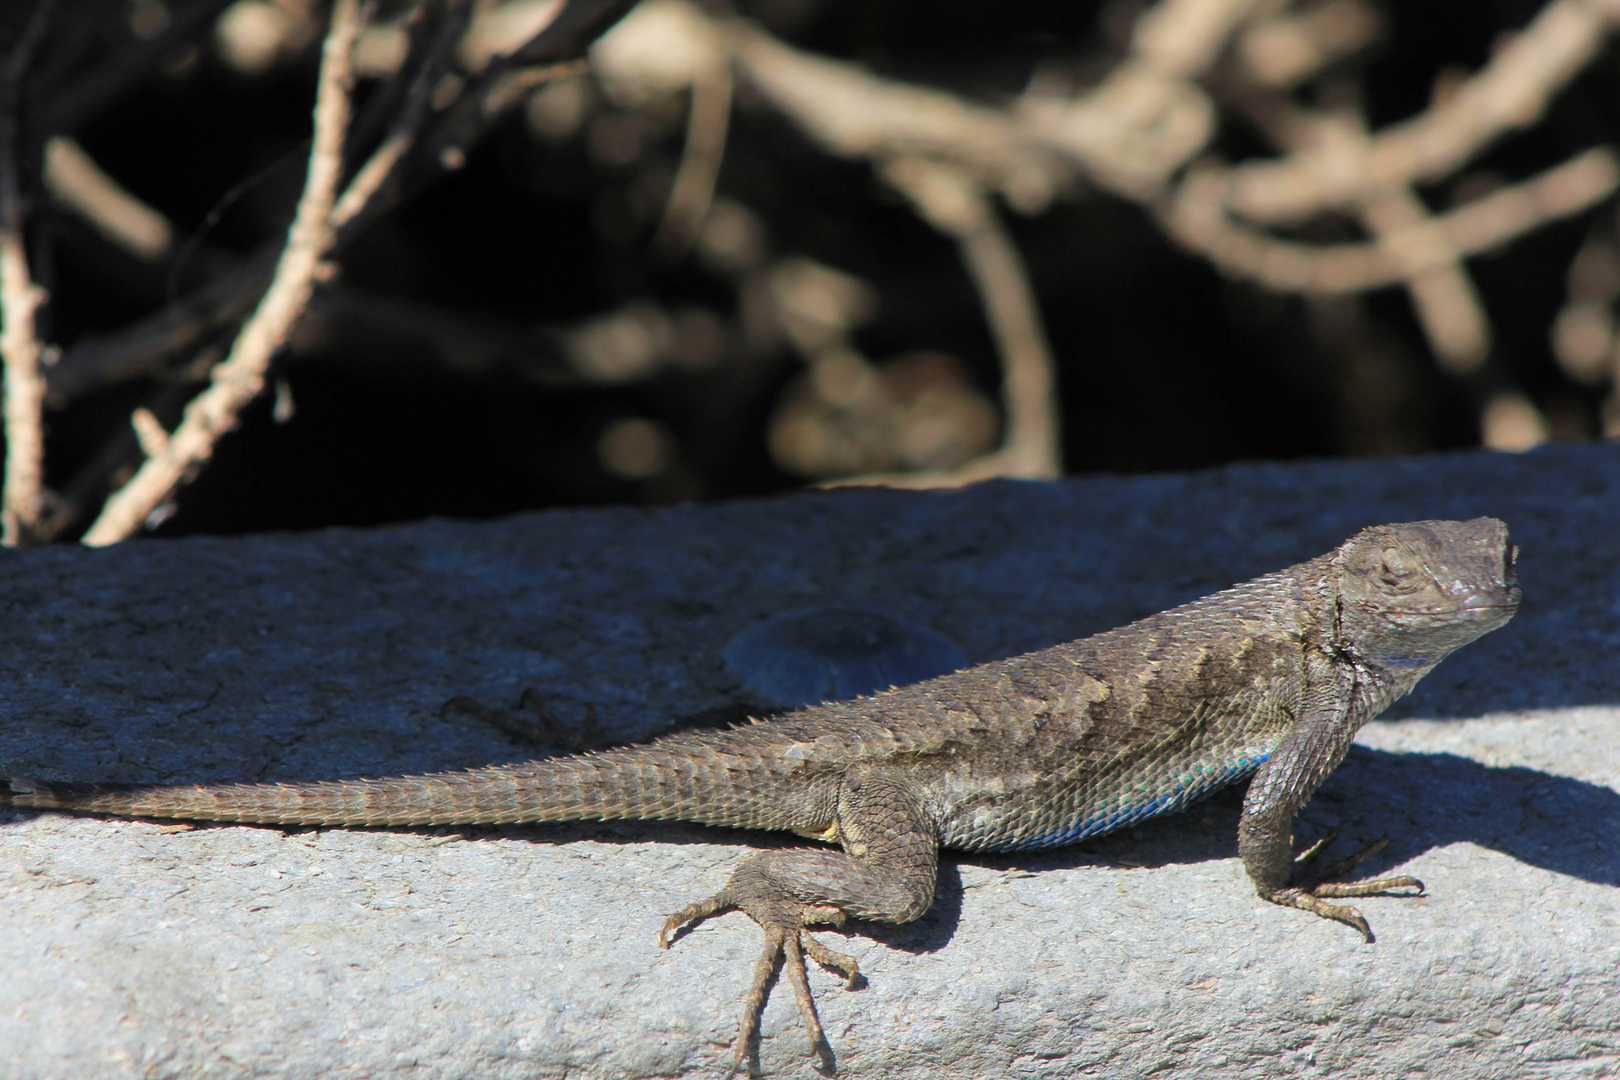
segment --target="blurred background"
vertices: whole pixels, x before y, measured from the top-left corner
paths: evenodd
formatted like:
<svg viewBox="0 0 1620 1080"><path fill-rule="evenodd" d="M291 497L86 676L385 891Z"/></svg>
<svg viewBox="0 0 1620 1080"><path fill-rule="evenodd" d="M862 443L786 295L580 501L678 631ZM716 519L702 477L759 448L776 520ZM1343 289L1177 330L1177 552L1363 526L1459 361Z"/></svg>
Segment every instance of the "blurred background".
<svg viewBox="0 0 1620 1080"><path fill-rule="evenodd" d="M146 519L156 534L225 533L492 515L547 506L703 501L851 480L939 486L983 477L1193 469L1253 458L1367 457L1620 436L1614 304L1620 293L1613 144L1620 133L1619 5L1591 0L1281 0L958 4L909 0L646 0L591 46L587 63L551 64L483 111L475 136L437 149L386 208L344 237L260 393L190 481ZM11 82L26 258L48 298L35 317L46 369L45 516L35 542L75 540L153 446L150 420L171 431L252 308L305 183L312 109L330 9L316 0L57 0L25 77ZM493 58L519 50L557 16L553 0L392 2L374 6L356 43L351 173L401 114L385 101L415 78L436 117L453 108ZM13 56L36 10L19 0L0 15L0 44Z"/></svg>

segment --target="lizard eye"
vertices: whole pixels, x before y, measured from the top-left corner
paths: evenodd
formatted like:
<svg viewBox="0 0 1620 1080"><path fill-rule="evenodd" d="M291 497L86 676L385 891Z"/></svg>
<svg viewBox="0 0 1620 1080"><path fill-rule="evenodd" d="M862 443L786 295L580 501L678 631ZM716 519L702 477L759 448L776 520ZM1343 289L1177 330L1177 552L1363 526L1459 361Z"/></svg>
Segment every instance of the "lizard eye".
<svg viewBox="0 0 1620 1080"><path fill-rule="evenodd" d="M1404 584L1417 570L1416 560L1403 550L1391 547L1382 551L1382 562L1380 577L1384 584L1394 587Z"/></svg>

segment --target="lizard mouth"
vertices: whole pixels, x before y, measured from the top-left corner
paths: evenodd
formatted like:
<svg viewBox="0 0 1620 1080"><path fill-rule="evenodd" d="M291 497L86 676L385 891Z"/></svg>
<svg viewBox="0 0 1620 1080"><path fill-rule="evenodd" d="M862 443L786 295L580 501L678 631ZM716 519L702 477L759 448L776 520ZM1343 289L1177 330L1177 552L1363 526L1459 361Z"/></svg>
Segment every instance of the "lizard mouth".
<svg viewBox="0 0 1620 1080"><path fill-rule="evenodd" d="M1504 599L1492 602L1471 603L1459 605L1442 605L1411 607L1401 609L1404 614L1411 617L1441 617L1462 618L1477 614L1481 615L1500 612L1515 613L1521 600L1516 586Z"/></svg>

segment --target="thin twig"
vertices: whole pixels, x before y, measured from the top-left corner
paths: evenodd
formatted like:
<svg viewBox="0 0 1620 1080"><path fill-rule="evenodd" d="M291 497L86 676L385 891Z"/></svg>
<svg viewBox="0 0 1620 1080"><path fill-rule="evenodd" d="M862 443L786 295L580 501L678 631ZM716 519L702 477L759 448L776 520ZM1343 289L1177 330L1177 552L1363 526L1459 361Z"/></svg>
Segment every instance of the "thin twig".
<svg viewBox="0 0 1620 1080"><path fill-rule="evenodd" d="M213 275L199 288L138 322L111 334L89 336L73 344L47 374L49 403L59 409L87 392L162 372L170 357L198 346L249 314L271 281L282 245L267 245L232 270ZM333 249L363 232L365 224L376 217L384 200L375 197L411 145L411 137L426 117L432 94L471 12L469 0L453 0L430 39L423 35L421 48L425 50L407 91L393 97L406 101L383 143L355 176L333 210L333 224L340 227Z"/></svg>
<svg viewBox="0 0 1620 1080"><path fill-rule="evenodd" d="M467 84L455 102L439 116L421 141L423 159L447 169L459 168L469 147L497 116L519 100L521 91L584 68L571 62L583 57L588 47L636 5L636 0L566 0L561 10L536 35L508 56L495 58Z"/></svg>
<svg viewBox="0 0 1620 1080"><path fill-rule="evenodd" d="M1228 209L1254 224L1279 224L1301 220L1326 208L1354 208L1365 196L1365 191L1434 180L1449 174L1501 134L1533 124L1542 116L1553 95L1591 60L1620 21L1620 4L1612 0L1554 0L1495 55L1488 65L1441 102L1408 121L1382 129L1371 137L1363 168L1350 168L1328 147L1234 169L1227 198Z"/></svg>
<svg viewBox="0 0 1620 1080"><path fill-rule="evenodd" d="M661 221L651 241L652 250L666 258L676 259L685 255L700 231L711 205L726 144L733 93L733 77L728 59L721 54L697 72L692 85L686 141L682 159Z"/></svg>
<svg viewBox="0 0 1620 1080"><path fill-rule="evenodd" d="M141 260L154 262L166 255L172 246L173 228L164 216L131 194L103 170L75 140L64 136L50 138L45 147L45 184L56 198L79 214L105 236Z"/></svg>
<svg viewBox="0 0 1620 1080"><path fill-rule="evenodd" d="M1221 169L1195 169L1160 210L1161 220L1175 240L1204 255L1231 276L1252 279L1278 291L1329 294L1356 293L1395 284L1416 273L1495 248L1543 224L1581 212L1608 197L1620 184L1620 161L1608 147L1583 152L1563 164L1429 220L1420 236L1390 235L1375 243L1317 246L1279 239L1237 223L1226 214L1226 176ZM1408 259L1396 258L1392 248L1412 252Z"/></svg>
<svg viewBox="0 0 1620 1080"><path fill-rule="evenodd" d="M1133 31L1131 53L1097 87L1068 101L1028 100L1020 113L1026 129L1083 165L1090 178L1113 192L1143 203L1157 197L1173 175L1205 148L1217 129L1218 109L1198 81L1260 6L1262 0L1162 0L1141 15Z"/></svg>
<svg viewBox="0 0 1620 1080"><path fill-rule="evenodd" d="M1367 186L1355 211L1364 227L1399 265L1408 268L1405 285L1433 354L1443 368L1459 376L1483 366L1490 348L1491 328L1484 307L1461 255L1446 246L1443 233L1431 227L1431 213L1424 203L1406 184L1385 188ZM1269 128L1281 147L1291 152L1325 148L1348 167L1366 173L1370 139L1360 108L1348 107L1322 114L1293 106L1283 95L1267 95L1268 101L1250 100L1251 112L1273 114Z"/></svg>
<svg viewBox="0 0 1620 1080"><path fill-rule="evenodd" d="M343 229L368 207L408 153L430 115L433 94L451 63L456 45L464 33L472 15L474 5L468 0L452 0L431 40L425 44L426 51L386 137L356 174L335 205L332 216L333 227Z"/></svg>
<svg viewBox="0 0 1620 1080"><path fill-rule="evenodd" d="M1480 298L1459 254L1454 251L1428 251L1442 236L1428 227L1432 219L1427 207L1410 189L1401 186L1368 199L1359 217L1396 261L1412 268L1406 279L1406 287L1435 358L1444 369L1459 375L1475 371L1484 363L1490 347L1491 329Z"/></svg>
<svg viewBox="0 0 1620 1080"><path fill-rule="evenodd" d="M50 543L70 532L99 509L112 489L122 485L144 458L134 423L118 426L95 452L57 490L37 528L36 539L39 544ZM178 381L162 384L148 395L140 409L154 416L160 423L177 421L194 386Z"/></svg>
<svg viewBox="0 0 1620 1080"><path fill-rule="evenodd" d="M210 457L218 438L235 426L240 410L260 392L270 360L281 347L313 291L318 270L332 240L331 213L343 167L343 143L351 112L352 50L361 25L358 0L337 0L323 50L308 178L275 276L261 303L238 336L227 359L214 370L210 387L188 405L184 418L159 455L149 458L127 485L112 496L82 541L89 546L104 546L133 536L153 512L169 499L190 473Z"/></svg>
<svg viewBox="0 0 1620 1080"><path fill-rule="evenodd" d="M277 245L270 245L250 256L235 267L215 275L202 286L134 324L109 335L84 337L65 351L61 360L45 373L51 407L59 409L80 396L105 387L160 373L171 356L199 347L249 314L272 278L279 253Z"/></svg>
<svg viewBox="0 0 1620 1080"><path fill-rule="evenodd" d="M746 80L828 152L844 157L869 159L910 153L953 162L1024 210L1041 210L1074 179L1075 169L1004 111L967 103L950 93L882 78L849 64L797 50L745 22L727 25L724 38Z"/></svg>
<svg viewBox="0 0 1620 1080"><path fill-rule="evenodd" d="M951 472L963 482L995 475L1050 479L1062 475L1058 404L1053 361L1041 323L1038 306L1022 260L981 187L959 169L917 158L902 158L884 165L884 177L907 197L929 223L956 240L966 266L981 297L1003 366L1002 397L1006 423L1002 445L996 450Z"/></svg>
<svg viewBox="0 0 1620 1080"><path fill-rule="evenodd" d="M21 148L20 116L25 78L49 19L53 0L39 0L7 62L0 88L0 321L0 353L4 367L4 419L6 446L3 492L0 496L0 544L15 546L31 543L33 530L44 510L43 467L43 409L45 388L41 370L44 347L36 332L35 315L48 296L31 278L24 236L25 216L18 155Z"/></svg>
<svg viewBox="0 0 1620 1080"><path fill-rule="evenodd" d="M277 249L272 246L224 277L216 277L168 307L117 333L86 339L70 347L48 373L51 402L58 406L91 390L159 372L171 356L201 343L251 310L269 281ZM453 104L410 141L386 139L350 185L354 198L344 198L344 217L334 240L334 251L341 251L385 211L399 205L445 170L444 159L459 154L500 117L490 106L497 96L508 106L516 101L510 89L528 87L583 70L583 61L565 60L536 69L518 70L510 58L496 62L508 81L470 82ZM513 55L537 58L578 56L590 43L585 30L603 31L612 23L604 18L576 20L560 28L562 14ZM629 6L628 0L573 0L586 11L621 11Z"/></svg>

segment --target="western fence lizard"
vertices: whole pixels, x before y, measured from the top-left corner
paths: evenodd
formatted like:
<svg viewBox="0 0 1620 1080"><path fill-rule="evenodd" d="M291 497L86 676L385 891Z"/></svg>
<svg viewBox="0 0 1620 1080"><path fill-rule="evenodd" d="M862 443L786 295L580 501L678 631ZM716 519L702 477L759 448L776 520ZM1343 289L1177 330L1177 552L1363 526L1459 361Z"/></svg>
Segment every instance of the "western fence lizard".
<svg viewBox="0 0 1620 1080"><path fill-rule="evenodd" d="M1329 881L1382 845L1376 844L1308 879L1297 879L1290 829L1295 814L1347 752L1356 732L1454 650L1510 620L1519 602L1514 549L1502 521L1485 519L1407 523L1366 529L1328 554L1102 634L857 699L823 704L727 730L681 732L641 745L454 773L313 783L158 787L62 784L12 777L8 797L15 806L139 817L314 825L421 825L655 818L793 832L837 846L767 851L744 860L720 892L670 915L658 937L664 948L685 925L723 911L740 908L761 926L766 941L746 999L732 1070L748 1059L770 980L783 963L816 1053L831 1062L805 975L804 955L857 979L856 961L822 945L805 927L857 918L903 923L920 917L933 902L938 850L1009 851L1057 846L1165 814L1253 773L1238 828L1241 857L1262 898L1350 924L1372 939L1358 911L1326 900L1424 887L1410 876L1334 884Z"/></svg>

